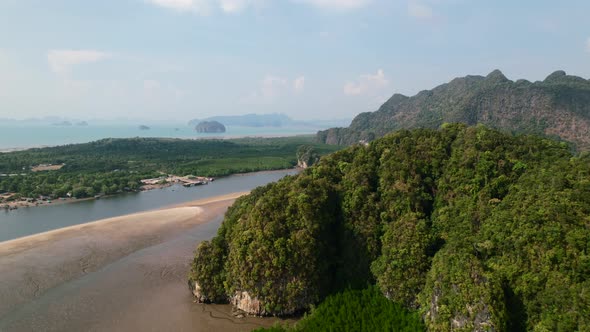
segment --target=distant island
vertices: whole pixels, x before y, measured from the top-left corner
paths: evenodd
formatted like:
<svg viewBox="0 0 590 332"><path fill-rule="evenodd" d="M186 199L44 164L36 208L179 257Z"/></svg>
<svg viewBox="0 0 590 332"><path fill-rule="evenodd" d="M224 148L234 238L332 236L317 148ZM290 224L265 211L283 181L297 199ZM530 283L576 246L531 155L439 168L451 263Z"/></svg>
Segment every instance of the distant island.
<svg viewBox="0 0 590 332"><path fill-rule="evenodd" d="M294 121L284 114L273 113L275 114L252 114L229 116L216 116L203 119L194 119L189 121L189 126L194 126L204 121L210 121L219 122L229 126L259 127L279 127L292 124Z"/></svg>
<svg viewBox="0 0 590 332"><path fill-rule="evenodd" d="M140 125L138 128L141 130L149 130L152 129L148 126L144 125Z"/></svg>
<svg viewBox="0 0 590 332"><path fill-rule="evenodd" d="M350 124L351 119L340 118L325 120L311 119L303 121L295 120L284 114L280 113L274 113L270 114L253 114L239 115L217 116L201 119L194 119L189 121L188 125L193 127L204 121L216 121L222 123L227 126L254 127L293 127L314 127L320 129L336 126L344 126Z"/></svg>
<svg viewBox="0 0 590 332"><path fill-rule="evenodd" d="M376 111L361 113L354 119L348 128L333 128L318 133L318 140L325 143L346 145L373 140L395 130L418 128L438 128L444 123L464 123L469 125L482 124L507 132L516 133L534 134L557 138L570 142L580 151L590 151L590 81L580 77L568 75L563 71L557 71L548 76L544 81L531 82L524 80L511 81L504 76L501 71L495 70L485 77L481 76L468 76L454 79L431 90L425 90L412 97L395 94Z"/></svg>
<svg viewBox="0 0 590 332"><path fill-rule="evenodd" d="M77 126L88 126L88 123L85 121L79 121L81 122L77 122L76 125Z"/></svg>
<svg viewBox="0 0 590 332"><path fill-rule="evenodd" d="M226 130L225 126L221 123L217 121L204 121L199 123L199 124L195 126L195 130L200 133L224 133L227 131Z"/></svg>

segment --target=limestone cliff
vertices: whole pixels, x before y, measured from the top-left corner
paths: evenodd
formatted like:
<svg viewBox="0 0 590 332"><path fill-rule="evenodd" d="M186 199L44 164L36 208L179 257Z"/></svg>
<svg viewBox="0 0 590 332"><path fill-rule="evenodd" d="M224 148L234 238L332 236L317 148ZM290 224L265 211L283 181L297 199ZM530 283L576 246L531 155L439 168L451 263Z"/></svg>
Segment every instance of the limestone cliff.
<svg viewBox="0 0 590 332"><path fill-rule="evenodd" d="M430 90L425 90L412 97L395 94L375 112L360 113L347 128L333 128L318 133L318 140L330 144L351 145L363 140L370 141L389 132L400 129L425 128L438 128L444 123L460 122L470 125L481 124L509 132L532 134L539 134L572 142L578 150L585 151L590 150L590 81L579 77L566 75L564 71L556 71L544 80L532 83L525 80L509 81L498 69L485 77L479 76L468 76L456 79Z"/></svg>

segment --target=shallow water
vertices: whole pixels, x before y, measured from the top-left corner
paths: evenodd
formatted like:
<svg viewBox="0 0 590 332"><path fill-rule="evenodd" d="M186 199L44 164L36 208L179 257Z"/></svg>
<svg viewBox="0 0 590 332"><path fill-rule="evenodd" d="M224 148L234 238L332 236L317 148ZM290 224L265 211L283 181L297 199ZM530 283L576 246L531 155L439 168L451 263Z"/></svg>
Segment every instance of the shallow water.
<svg viewBox="0 0 590 332"><path fill-rule="evenodd" d="M218 179L207 185L188 188L177 186L137 193L124 194L97 200L90 200L51 206L32 207L9 211L4 210L0 211L0 242L47 231L89 222L143 211L151 210L192 201L237 192L248 191L265 184L276 181L285 176L296 174L298 170L285 170L281 171L259 172L240 175L235 175Z"/></svg>
<svg viewBox="0 0 590 332"><path fill-rule="evenodd" d="M248 331L261 326L270 326L277 322L277 318L237 318L233 316L229 305L207 305L195 303L187 286L187 277L195 246L200 242L214 237L223 217L219 215L211 221L192 228L162 243L151 246L132 253L95 271L87 273L76 279L65 282L14 308L6 313L0 313L0 331L216 331L220 332L239 331ZM47 257L51 266L51 260L59 261L58 257Z"/></svg>

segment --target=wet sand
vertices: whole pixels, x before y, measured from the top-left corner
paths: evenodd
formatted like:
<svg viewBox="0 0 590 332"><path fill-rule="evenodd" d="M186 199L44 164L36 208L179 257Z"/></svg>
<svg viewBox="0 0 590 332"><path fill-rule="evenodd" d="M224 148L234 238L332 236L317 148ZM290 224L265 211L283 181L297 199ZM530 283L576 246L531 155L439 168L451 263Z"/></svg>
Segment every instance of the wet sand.
<svg viewBox="0 0 590 332"><path fill-rule="evenodd" d="M158 331L249 331L255 327L272 325L276 319L245 318L239 319L232 316L228 305L205 305L194 303L187 286L186 280L194 249L198 243L214 236L226 210L241 193L236 193L160 210L141 213L79 225L0 243L0 331L124 331L135 330Z"/></svg>

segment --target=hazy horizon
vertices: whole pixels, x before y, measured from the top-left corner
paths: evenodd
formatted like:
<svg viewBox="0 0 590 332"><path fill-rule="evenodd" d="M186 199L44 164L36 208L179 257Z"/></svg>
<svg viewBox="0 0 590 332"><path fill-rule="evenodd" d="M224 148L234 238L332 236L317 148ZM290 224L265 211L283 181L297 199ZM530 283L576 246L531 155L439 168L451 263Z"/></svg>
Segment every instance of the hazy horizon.
<svg viewBox="0 0 590 332"><path fill-rule="evenodd" d="M535 1L479 3L462 0L279 0L138 0L72 1L5 0L0 5L0 117L21 119L54 116L87 120L95 118L115 119L123 117L148 121L184 121L221 115L284 113L294 119L350 119L362 112L374 111L394 93L412 95L464 75L485 75L498 68L510 79L541 80L557 69L586 78L590 78L590 31L585 24L590 3L574 0L565 5Z"/></svg>

